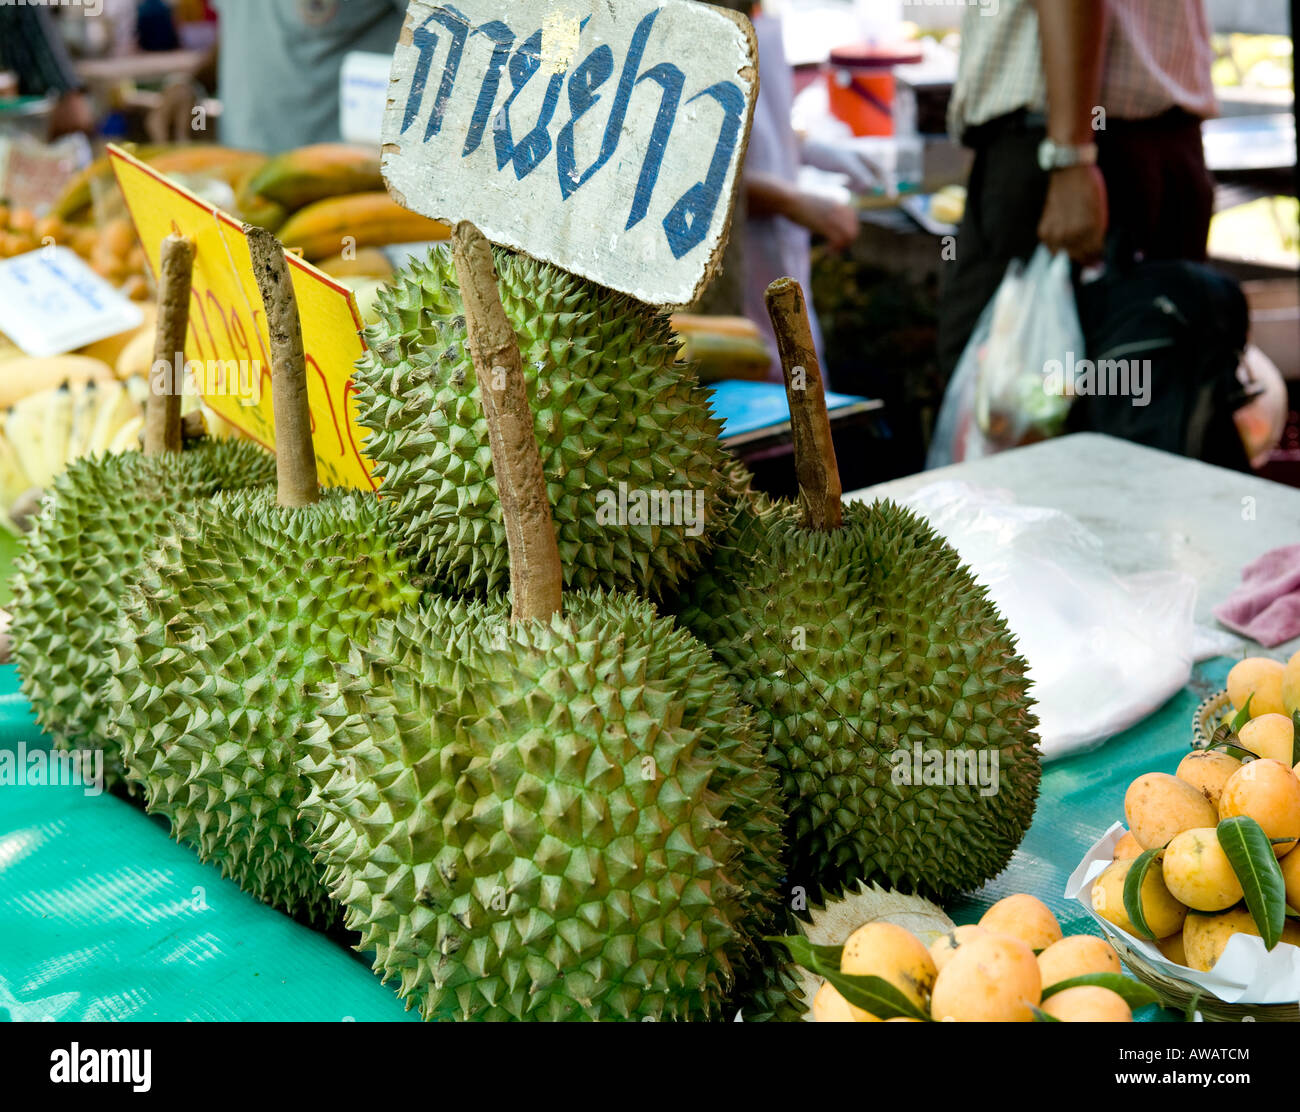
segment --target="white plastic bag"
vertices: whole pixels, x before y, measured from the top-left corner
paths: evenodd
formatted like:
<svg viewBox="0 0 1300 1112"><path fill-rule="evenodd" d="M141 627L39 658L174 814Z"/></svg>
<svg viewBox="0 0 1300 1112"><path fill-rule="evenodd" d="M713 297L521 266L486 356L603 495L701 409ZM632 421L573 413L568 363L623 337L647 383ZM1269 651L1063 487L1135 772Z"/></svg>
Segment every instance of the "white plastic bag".
<svg viewBox="0 0 1300 1112"><path fill-rule="evenodd" d="M1027 266L1014 260L994 297L985 310L959 362L940 411L928 461L930 469L980 458L1011 448L1057 435L1062 431L1072 400L1065 390L1064 369L1069 357L1083 358L1084 340L1073 293L1070 258L1064 252L1053 256L1045 246L1039 247Z"/></svg>
<svg viewBox="0 0 1300 1112"><path fill-rule="evenodd" d="M1004 617L1029 667L1044 758L1050 759L1089 749L1146 717L1186 685L1190 679L1194 648L1195 579L1182 573L1157 571L1120 578L1106 567L1101 540L1071 516L1052 509L1017 504L1010 493L959 482L941 482L919 490L904 503L925 518L957 550Z"/></svg>

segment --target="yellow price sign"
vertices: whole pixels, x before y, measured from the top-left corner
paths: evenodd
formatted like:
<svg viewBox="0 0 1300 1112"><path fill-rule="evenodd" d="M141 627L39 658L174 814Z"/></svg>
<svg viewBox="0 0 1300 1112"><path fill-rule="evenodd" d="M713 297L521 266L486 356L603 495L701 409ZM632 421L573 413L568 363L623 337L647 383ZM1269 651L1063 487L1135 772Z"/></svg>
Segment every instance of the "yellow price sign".
<svg viewBox="0 0 1300 1112"><path fill-rule="evenodd" d="M268 330L242 224L117 147L109 147L114 169L139 236L155 273L164 238L170 234L189 236L196 246L190 319L185 352L176 354L176 379L200 395L205 405L245 435L275 450ZM366 350L360 317L352 292L292 254L288 256L302 324L314 442L323 485L375 491L374 467L361 451L366 432L358 423L352 368Z"/></svg>

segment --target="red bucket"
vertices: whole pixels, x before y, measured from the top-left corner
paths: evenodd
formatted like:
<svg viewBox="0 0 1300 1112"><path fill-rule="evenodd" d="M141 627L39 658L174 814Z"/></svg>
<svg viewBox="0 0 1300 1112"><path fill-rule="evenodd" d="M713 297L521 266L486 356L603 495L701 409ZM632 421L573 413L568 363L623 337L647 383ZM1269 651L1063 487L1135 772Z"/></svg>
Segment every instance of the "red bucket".
<svg viewBox="0 0 1300 1112"><path fill-rule="evenodd" d="M895 134L894 108L896 84L894 66L920 62L923 56L920 52L899 50L882 50L875 47L859 46L839 49L831 52L827 76L831 114L849 126L855 136L891 136Z"/></svg>

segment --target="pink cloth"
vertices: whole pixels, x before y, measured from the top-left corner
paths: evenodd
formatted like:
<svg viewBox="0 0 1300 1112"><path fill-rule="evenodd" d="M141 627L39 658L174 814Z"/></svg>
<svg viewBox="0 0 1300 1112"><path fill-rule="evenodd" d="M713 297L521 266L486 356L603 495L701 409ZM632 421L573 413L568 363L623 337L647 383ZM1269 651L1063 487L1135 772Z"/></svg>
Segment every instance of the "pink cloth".
<svg viewBox="0 0 1300 1112"><path fill-rule="evenodd" d="M1221 623L1267 647L1273 647L1300 636L1300 544L1285 547L1269 552L1244 569L1242 586L1212 613Z"/></svg>

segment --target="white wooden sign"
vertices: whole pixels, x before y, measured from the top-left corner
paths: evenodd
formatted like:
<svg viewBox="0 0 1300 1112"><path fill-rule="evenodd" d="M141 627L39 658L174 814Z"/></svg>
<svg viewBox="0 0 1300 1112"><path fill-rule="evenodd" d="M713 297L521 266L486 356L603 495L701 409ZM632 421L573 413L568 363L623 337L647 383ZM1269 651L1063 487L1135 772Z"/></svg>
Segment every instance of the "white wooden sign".
<svg viewBox="0 0 1300 1112"><path fill-rule="evenodd" d="M39 358L63 354L141 326L144 312L89 267L71 249L50 245L0 263L0 328L26 355Z"/></svg>
<svg viewBox="0 0 1300 1112"><path fill-rule="evenodd" d="M395 200L418 213L450 222L471 220L491 239L653 304L671 306L690 304L709 281L725 246L759 84L753 26L738 14L690 0L463 0L448 4L412 0L393 65L384 124L384 176Z"/></svg>

